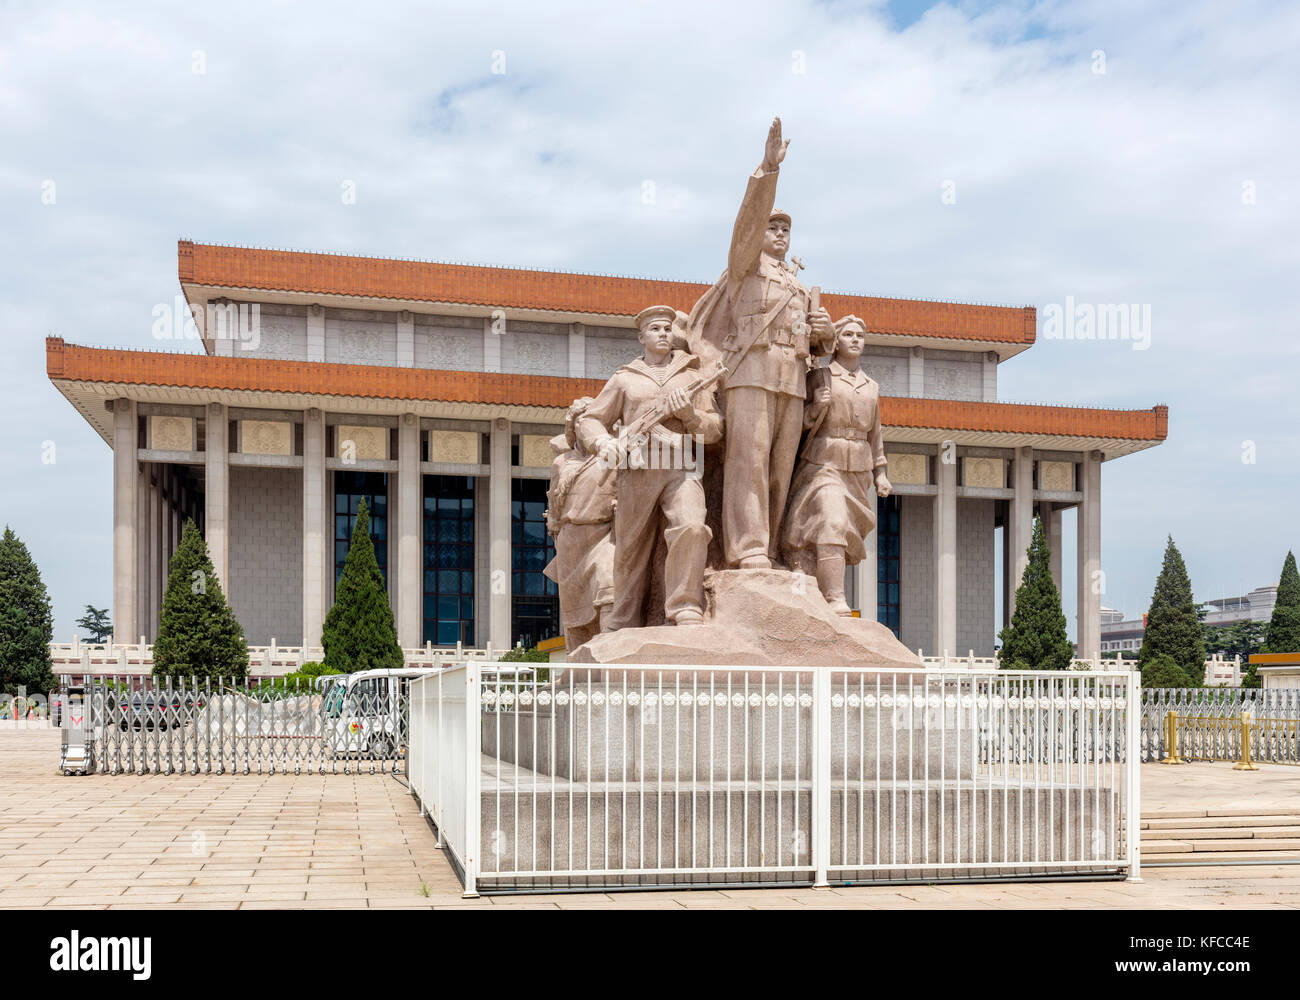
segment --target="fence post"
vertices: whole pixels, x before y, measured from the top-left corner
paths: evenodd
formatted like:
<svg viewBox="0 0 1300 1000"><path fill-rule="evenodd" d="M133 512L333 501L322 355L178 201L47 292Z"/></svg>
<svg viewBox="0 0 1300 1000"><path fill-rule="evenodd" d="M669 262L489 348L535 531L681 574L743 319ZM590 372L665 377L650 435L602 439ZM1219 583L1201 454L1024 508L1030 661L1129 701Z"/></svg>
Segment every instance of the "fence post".
<svg viewBox="0 0 1300 1000"><path fill-rule="evenodd" d="M1234 765L1233 770L1244 771L1259 770L1258 766L1254 764L1251 743L1251 729L1250 716L1247 711L1241 711L1240 716L1240 730L1241 750L1239 762Z"/></svg>
<svg viewBox="0 0 1300 1000"><path fill-rule="evenodd" d="M1171 709L1165 714L1165 732L1164 736L1165 746L1165 755L1160 764L1171 764L1175 765L1185 763L1178 755L1177 734L1177 719L1176 712Z"/></svg>
<svg viewBox="0 0 1300 1000"><path fill-rule="evenodd" d="M466 835L464 898L478 898L476 885L481 855L481 798L480 794L481 762L481 691L480 668L475 664L467 664L465 674L467 688L465 701L466 781L465 787Z"/></svg>
<svg viewBox="0 0 1300 1000"><path fill-rule="evenodd" d="M828 887L827 871L830 853L830 801L831 779L830 754L831 733L830 712L831 686L831 671L828 667L814 668L813 683L813 767L811 788L812 800L812 862L815 872L814 888Z"/></svg>
<svg viewBox="0 0 1300 1000"><path fill-rule="evenodd" d="M1140 771L1140 720L1142 711L1141 698L1140 675L1139 671L1131 671L1126 678L1127 698L1126 726L1127 730L1125 769L1126 767L1126 809L1125 822L1128 875L1126 881L1141 882L1140 853L1141 820Z"/></svg>

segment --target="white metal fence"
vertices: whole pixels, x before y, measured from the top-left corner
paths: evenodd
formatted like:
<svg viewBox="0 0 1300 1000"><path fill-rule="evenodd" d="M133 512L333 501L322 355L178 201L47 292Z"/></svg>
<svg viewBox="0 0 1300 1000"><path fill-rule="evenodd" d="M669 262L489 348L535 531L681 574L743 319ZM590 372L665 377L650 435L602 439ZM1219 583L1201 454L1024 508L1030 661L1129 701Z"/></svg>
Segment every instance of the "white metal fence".
<svg viewBox="0 0 1300 1000"><path fill-rule="evenodd" d="M957 668L992 670L1001 669L1000 656L976 657L971 649L966 656L950 655L946 652L941 655L927 655L919 648L916 654L926 668L950 669ZM1203 661L1204 681L1205 686L1236 686L1240 684L1242 673L1240 656L1235 656L1230 660L1216 654ZM1075 671L1121 671L1138 669L1138 661L1134 655L1126 659L1122 651L1109 658L1103 657L1099 653L1090 658L1075 658L1070 661L1069 669Z"/></svg>
<svg viewBox="0 0 1300 1000"><path fill-rule="evenodd" d="M49 647L54 673L58 675L112 677L151 677L154 665L152 644L145 642L143 635L139 643L83 643L75 635L71 643L51 643ZM248 676L256 678L281 676L295 672L305 663L323 661L323 647L283 646L273 643L268 646L249 646ZM438 647L428 645L403 650L404 664L409 667L435 667L468 660L495 661L499 652L489 645L485 648L456 647Z"/></svg>
<svg viewBox="0 0 1300 1000"><path fill-rule="evenodd" d="M797 668L728 669L649 666L566 666L544 680L497 672L497 665L465 664L412 683L410 784L460 868L467 892L662 886L818 884L887 880L1138 875L1138 842L1126 834L1125 818L1138 815L1138 678L1134 672L1090 673Z"/></svg>

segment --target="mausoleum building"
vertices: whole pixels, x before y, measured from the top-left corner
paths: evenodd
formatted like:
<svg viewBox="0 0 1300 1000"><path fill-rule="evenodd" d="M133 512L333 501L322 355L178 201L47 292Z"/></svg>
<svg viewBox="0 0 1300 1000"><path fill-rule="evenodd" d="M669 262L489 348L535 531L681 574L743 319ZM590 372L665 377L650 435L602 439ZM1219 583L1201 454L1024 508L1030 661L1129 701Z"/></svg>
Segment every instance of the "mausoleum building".
<svg viewBox="0 0 1300 1000"><path fill-rule="evenodd" d="M596 395L608 376L639 353L633 317L648 304L665 303L688 312L708 284L179 243L180 308L155 310L160 351L93 348L47 339L48 378L113 450L114 619L118 643L155 637L168 562L187 516L202 528L218 574L251 644L318 645L359 503L365 498L402 645L527 646L558 633L558 598L542 571L553 554L544 519L551 437L562 431L565 409L576 396ZM889 625L907 646L930 653L992 655L997 587L1010 615L1036 512L1043 515L1059 585L1064 511L1077 513L1077 637L1080 657L1101 649L1101 465L1158 444L1167 436L1167 408L1117 410L999 402L998 367L1035 344L1035 309L824 294L821 301L834 318L854 312L869 326L862 368L879 383L892 496L879 503L877 543L849 574L847 597L852 607ZM998 543L1009 572L995 571Z"/></svg>

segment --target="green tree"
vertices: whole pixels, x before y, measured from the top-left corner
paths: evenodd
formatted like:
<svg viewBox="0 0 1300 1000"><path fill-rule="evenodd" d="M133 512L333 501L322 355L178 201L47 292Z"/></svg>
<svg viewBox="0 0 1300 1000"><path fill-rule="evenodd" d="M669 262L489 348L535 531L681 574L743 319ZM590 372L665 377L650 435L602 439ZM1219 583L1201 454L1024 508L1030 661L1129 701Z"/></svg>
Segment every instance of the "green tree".
<svg viewBox="0 0 1300 1000"><path fill-rule="evenodd" d="M46 588L28 550L7 525L0 540L0 690L11 691L23 686L28 694L47 693L56 687L49 647L53 637L52 608Z"/></svg>
<svg viewBox="0 0 1300 1000"><path fill-rule="evenodd" d="M1189 679L1203 678L1205 655L1203 634L1184 561L1170 535L1167 542L1162 568L1156 582L1138 660L1145 676L1148 661L1161 654L1167 654L1185 673Z"/></svg>
<svg viewBox="0 0 1300 1000"><path fill-rule="evenodd" d="M343 671L331 668L322 663L313 661L304 663L295 671L270 681L271 686L278 687L290 692L314 693L315 689L315 682L319 677L334 675L341 675Z"/></svg>
<svg viewBox="0 0 1300 1000"><path fill-rule="evenodd" d="M1144 688L1187 688L1203 686L1199 683L1195 683L1185 670L1175 662L1169 654L1161 653L1150 658L1141 670L1141 683Z"/></svg>
<svg viewBox="0 0 1300 1000"><path fill-rule="evenodd" d="M1227 625L1203 625L1204 642L1207 655L1218 655L1229 658L1239 655L1244 663L1252 653L1259 653L1264 639L1266 627L1264 621L1244 620Z"/></svg>
<svg viewBox="0 0 1300 1000"><path fill-rule="evenodd" d="M97 609L88 604L84 615L75 622L77 627L86 630L88 641L92 643L103 643L112 635L113 627L108 609Z"/></svg>
<svg viewBox="0 0 1300 1000"><path fill-rule="evenodd" d="M1279 582L1275 607L1268 625L1265 641L1262 651L1270 653L1300 653L1300 574L1294 554L1288 551Z"/></svg>
<svg viewBox="0 0 1300 1000"><path fill-rule="evenodd" d="M999 635L1002 644L1000 659L1003 666L1016 669L1068 669L1073 656L1073 648L1068 636L1059 592L1053 580L1050 567L1050 552L1047 545L1041 519L1035 518L1027 562L1020 585L1016 592L1016 603L1011 622Z"/></svg>
<svg viewBox="0 0 1300 1000"><path fill-rule="evenodd" d="M361 500L342 573L336 588L335 602L325 620L322 632L325 666L346 673L369 669L400 668L404 665L403 653L397 639L393 615L382 575L377 564L369 529L369 516L366 502Z"/></svg>
<svg viewBox="0 0 1300 1000"><path fill-rule="evenodd" d="M243 630L226 600L202 536L192 519L187 520L180 543L171 560L157 638L154 644L154 676L187 679L191 676L240 682L247 678L248 650Z"/></svg>

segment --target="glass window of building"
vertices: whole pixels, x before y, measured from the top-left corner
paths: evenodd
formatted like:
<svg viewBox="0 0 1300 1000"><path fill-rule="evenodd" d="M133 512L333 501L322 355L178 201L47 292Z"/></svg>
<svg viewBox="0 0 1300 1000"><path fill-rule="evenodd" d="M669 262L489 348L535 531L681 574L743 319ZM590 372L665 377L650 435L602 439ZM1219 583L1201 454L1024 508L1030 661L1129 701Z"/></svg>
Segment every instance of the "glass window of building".
<svg viewBox="0 0 1300 1000"><path fill-rule="evenodd" d="M387 475L383 473L338 471L334 473L335 502L334 555L336 567L336 584L342 573L360 501L365 499L369 513L371 536L379 569L387 587L388 546L387 541Z"/></svg>
<svg viewBox="0 0 1300 1000"><path fill-rule="evenodd" d="M553 542L546 530L545 518L547 481L538 479L513 479L512 487L512 638L529 649L543 639L560 635L558 585L544 576L543 569L554 556Z"/></svg>
<svg viewBox="0 0 1300 1000"><path fill-rule="evenodd" d="M458 642L472 647L474 643L474 481L472 477L446 476L424 476L423 481L424 512L423 519L423 640L441 646L453 646Z"/></svg>
<svg viewBox="0 0 1300 1000"><path fill-rule="evenodd" d="M878 501L877 550L877 620L891 629L897 637L900 626L900 505L898 496L892 495Z"/></svg>

